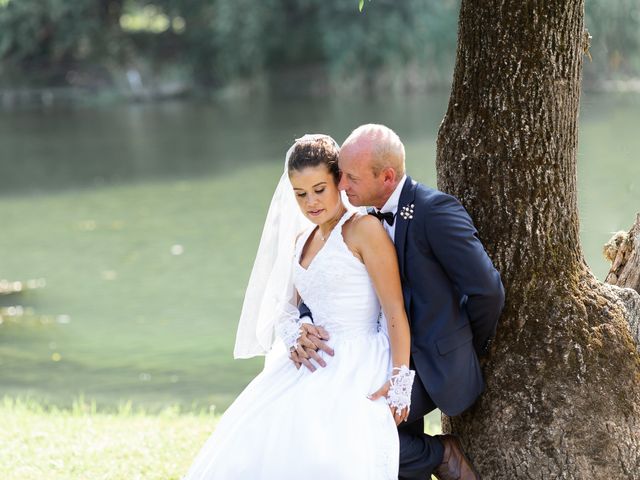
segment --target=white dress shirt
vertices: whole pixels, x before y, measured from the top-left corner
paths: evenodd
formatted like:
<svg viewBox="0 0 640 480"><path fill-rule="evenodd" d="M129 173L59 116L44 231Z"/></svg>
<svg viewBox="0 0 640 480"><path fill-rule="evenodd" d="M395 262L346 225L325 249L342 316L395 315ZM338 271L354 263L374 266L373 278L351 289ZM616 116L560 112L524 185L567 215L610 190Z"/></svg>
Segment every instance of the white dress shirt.
<svg viewBox="0 0 640 480"><path fill-rule="evenodd" d="M403 188L407 178L406 173L401 179L394 191L387 201L379 211L383 213L390 212L394 214L394 221L393 225L389 225L385 220L382 223L393 242L394 241L395 229L397 222L397 213L399 201L401 194Z"/></svg>

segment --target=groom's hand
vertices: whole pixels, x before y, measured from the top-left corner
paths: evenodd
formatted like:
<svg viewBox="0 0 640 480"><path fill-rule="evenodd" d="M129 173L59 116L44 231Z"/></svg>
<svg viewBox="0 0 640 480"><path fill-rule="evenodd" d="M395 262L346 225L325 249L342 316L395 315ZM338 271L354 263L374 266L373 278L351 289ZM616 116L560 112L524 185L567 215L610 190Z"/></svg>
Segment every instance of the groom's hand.
<svg viewBox="0 0 640 480"><path fill-rule="evenodd" d="M315 371L316 367L311 360L313 360L322 367L326 367L326 363L318 353L320 349L332 357L335 352L324 342L330 338L328 333L323 327L310 324L301 324L301 334L298 340L298 345L291 352L290 357L298 369L302 364L311 371Z"/></svg>

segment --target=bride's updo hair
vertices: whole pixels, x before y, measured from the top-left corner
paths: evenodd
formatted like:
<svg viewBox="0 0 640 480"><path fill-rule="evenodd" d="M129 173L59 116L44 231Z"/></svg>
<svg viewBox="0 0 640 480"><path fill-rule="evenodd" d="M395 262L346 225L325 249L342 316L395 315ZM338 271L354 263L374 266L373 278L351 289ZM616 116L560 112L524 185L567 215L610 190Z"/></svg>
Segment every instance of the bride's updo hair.
<svg viewBox="0 0 640 480"><path fill-rule="evenodd" d="M308 167L315 167L321 165L325 165L334 178L336 185L340 179L340 173L338 165L339 146L334 139L327 135L307 135L297 140L291 149L287 164L289 175L293 171L300 171Z"/></svg>

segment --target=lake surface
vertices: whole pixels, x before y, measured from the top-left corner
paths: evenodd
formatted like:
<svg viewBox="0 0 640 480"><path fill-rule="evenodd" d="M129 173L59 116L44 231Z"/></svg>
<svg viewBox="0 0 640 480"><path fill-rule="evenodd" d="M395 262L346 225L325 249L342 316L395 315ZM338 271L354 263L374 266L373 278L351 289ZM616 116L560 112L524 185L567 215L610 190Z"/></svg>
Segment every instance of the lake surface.
<svg viewBox="0 0 640 480"><path fill-rule="evenodd" d="M187 408L213 405L223 410L261 367L261 360L232 361L232 347L242 299L269 201L282 169L284 152L295 138L309 132L325 132L341 141L358 123L377 122L391 125L406 142L408 169L414 178L435 187L435 138L447 101L447 92L424 97L353 100L338 99L160 103L0 112L0 280L46 279L46 287L15 297L0 297L0 309L19 302L35 311L14 321L6 318L0 325L0 394L29 395L65 406L81 393L107 408L128 399L152 409L168 403L179 403ZM640 137L637 133L640 116L640 95L585 95L582 103L579 157L579 195L582 243L589 264L601 280L608 268L600 249L614 231L628 230L640 208Z"/></svg>

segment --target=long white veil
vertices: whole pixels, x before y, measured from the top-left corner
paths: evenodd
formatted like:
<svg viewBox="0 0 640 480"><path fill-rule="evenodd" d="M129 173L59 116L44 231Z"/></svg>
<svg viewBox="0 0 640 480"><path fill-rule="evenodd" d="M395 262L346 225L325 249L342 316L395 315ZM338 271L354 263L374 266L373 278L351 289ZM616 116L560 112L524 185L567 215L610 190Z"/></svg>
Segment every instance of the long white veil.
<svg viewBox="0 0 640 480"><path fill-rule="evenodd" d="M331 137L324 135L305 135L294 143L285 156L284 172L275 190L267 215L256 257L245 295L243 306L237 332L234 354L234 358L247 358L268 353L274 341L274 326L281 320L298 318L298 311L295 301L292 274L295 251L295 242L298 235L313 225L302 213L296 201L292 186L289 180L287 167L289 158L298 142L326 137L335 143Z"/></svg>

